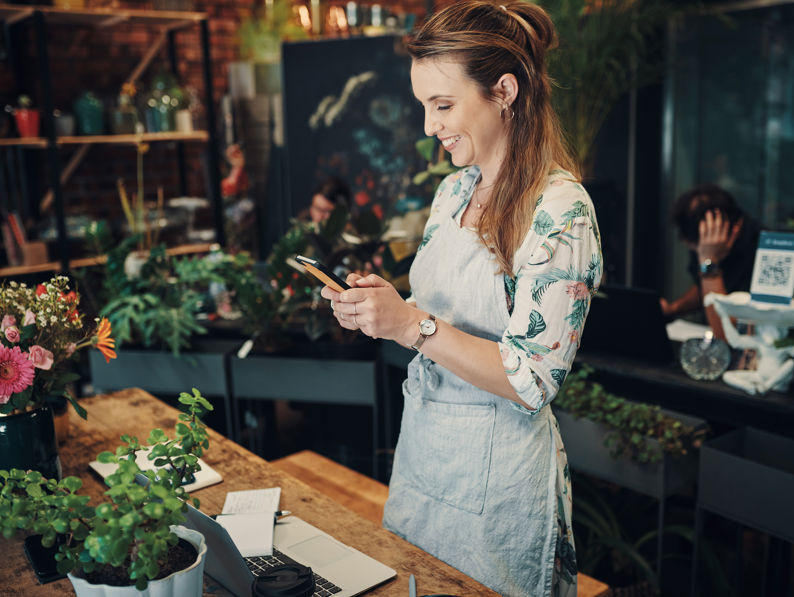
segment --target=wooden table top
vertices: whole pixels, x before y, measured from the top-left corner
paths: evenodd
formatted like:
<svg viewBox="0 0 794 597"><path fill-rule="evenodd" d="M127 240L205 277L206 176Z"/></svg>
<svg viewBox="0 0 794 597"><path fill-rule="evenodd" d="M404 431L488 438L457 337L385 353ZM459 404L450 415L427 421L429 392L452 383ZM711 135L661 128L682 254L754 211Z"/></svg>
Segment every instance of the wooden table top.
<svg viewBox="0 0 794 597"><path fill-rule="evenodd" d="M280 506L349 545L358 549L397 571L396 578L372 590L368 595L405 597L408 593L408 576L415 574L421 594L446 593L463 596L496 594L467 576L386 530L349 510L218 433L210 429L210 449L201 457L224 477L222 483L193 492L192 496L201 499L201 510L209 514L219 514L228 491L280 486L282 490ZM145 441L151 428L160 427L173 437L178 411L140 389L130 389L81 401L88 412L88 419L84 421L72 412L70 437L60 451L64 474L79 476L84 482L83 491L92 496L92 503L98 503L107 487L87 466L102 450L114 450L120 443L120 434L127 433ZM49 596L55 594L73 594L71 583L66 579L40 586L22 550L22 535L8 540L0 538L3 563L0 567L0 595ZM206 582L207 594L218 594L213 582Z"/></svg>

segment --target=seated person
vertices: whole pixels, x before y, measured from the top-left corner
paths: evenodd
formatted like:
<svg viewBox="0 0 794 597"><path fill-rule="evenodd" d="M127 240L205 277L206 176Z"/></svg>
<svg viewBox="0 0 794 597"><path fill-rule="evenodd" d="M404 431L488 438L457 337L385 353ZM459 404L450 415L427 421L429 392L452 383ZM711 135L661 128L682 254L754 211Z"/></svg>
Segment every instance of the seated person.
<svg viewBox="0 0 794 597"><path fill-rule="evenodd" d="M350 206L350 190L346 183L337 177L329 176L316 186L312 193L311 203L308 209L299 214L298 218L303 221L310 221L315 224L322 223L328 219L336 207L341 206Z"/></svg>
<svg viewBox="0 0 794 597"><path fill-rule="evenodd" d="M660 298L663 313L669 317L676 317L703 308L703 297L709 293L728 294L732 292L749 290L760 229L758 223L743 212L734 199L726 190L714 185L702 185L689 190L676 199L672 212L672 218L682 240L690 250L689 272L695 282L682 296L671 302ZM705 313L707 321L718 338L725 339L719 317L710 306Z"/></svg>

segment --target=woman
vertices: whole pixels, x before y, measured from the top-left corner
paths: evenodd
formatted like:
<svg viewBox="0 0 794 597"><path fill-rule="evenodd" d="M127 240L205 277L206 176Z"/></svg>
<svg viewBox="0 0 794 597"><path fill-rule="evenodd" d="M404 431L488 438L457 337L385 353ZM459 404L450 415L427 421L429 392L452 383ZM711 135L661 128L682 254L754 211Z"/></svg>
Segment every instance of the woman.
<svg viewBox="0 0 794 597"><path fill-rule="evenodd" d="M571 529L571 494L566 458L556 422L549 405L573 362L590 302L602 271L599 238L592 202L574 176L574 165L564 148L552 108L544 55L554 41L553 25L543 9L525 2L459 1L434 15L410 42L412 90L425 109L425 134L437 136L457 166L465 167L440 183L410 276L412 299L403 301L393 287L377 276L348 276L351 289L340 293L324 288L341 326L413 347L420 352L410 364L404 387L405 404L383 525L503 595L575 595L576 565Z"/></svg>

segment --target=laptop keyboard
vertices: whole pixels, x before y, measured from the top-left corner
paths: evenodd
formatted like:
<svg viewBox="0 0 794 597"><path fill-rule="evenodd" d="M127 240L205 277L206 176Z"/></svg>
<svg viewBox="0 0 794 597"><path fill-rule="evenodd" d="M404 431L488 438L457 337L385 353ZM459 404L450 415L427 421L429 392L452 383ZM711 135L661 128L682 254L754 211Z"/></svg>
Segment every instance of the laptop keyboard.
<svg viewBox="0 0 794 597"><path fill-rule="evenodd" d="M255 576L261 576L267 573L275 567L286 564L300 564L284 554L277 549L273 547L273 555L269 556L249 557L245 559L248 566ZM326 597L332 595L341 591L342 589L323 577L313 572L313 576L315 581L315 587L314 597Z"/></svg>

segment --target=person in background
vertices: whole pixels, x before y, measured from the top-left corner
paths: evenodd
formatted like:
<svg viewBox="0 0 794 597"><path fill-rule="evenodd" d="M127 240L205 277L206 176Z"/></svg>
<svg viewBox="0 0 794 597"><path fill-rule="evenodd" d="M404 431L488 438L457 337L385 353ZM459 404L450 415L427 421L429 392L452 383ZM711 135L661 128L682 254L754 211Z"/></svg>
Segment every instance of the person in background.
<svg viewBox="0 0 794 597"><path fill-rule="evenodd" d="M688 270L693 279L693 285L682 295L670 303L665 298L660 299L662 310L666 317L675 317L703 309L703 297L709 293L727 294L737 291L749 291L760 230L758 223L744 213L730 194L719 186L708 184L694 187L677 198L672 208L672 219L681 239L690 250L690 260ZM720 319L712 306L705 309L706 319L717 338L725 339Z"/></svg>
<svg viewBox="0 0 794 597"><path fill-rule="evenodd" d="M350 206L350 202L351 194L348 186L344 181L337 177L329 176L317 185L312 192L312 197L310 207L299 215L299 219L317 224L324 222L328 219L336 207L341 206Z"/></svg>
<svg viewBox="0 0 794 597"><path fill-rule="evenodd" d="M249 179L245 169L245 156L242 150L238 144L233 144L227 147L225 154L228 161L231 167L229 174L221 180L221 192L224 197L233 197L248 190L249 183Z"/></svg>
<svg viewBox="0 0 794 597"><path fill-rule="evenodd" d="M544 57L555 42L554 26L545 11L535 4L518 1L460 0L435 13L408 43L413 91L425 111L425 134L437 137L460 170L450 175L438 186L421 243L410 271L411 298L403 300L393 286L376 275L346 277L352 288L341 293L324 287L340 326L417 350L403 386L405 403L383 522L384 526L501 594L511 596L576 595L577 565L571 526L571 486L565 451L550 405L572 365L589 307L602 273L600 239L592 201L578 181L576 167L564 145L550 99L551 88Z"/></svg>

